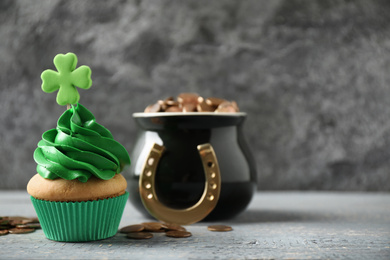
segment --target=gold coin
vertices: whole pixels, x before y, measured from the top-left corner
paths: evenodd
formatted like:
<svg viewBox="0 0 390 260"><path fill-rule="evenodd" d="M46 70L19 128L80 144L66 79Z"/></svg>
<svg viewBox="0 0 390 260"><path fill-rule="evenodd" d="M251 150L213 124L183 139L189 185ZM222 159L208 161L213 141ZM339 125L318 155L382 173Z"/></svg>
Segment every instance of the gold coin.
<svg viewBox="0 0 390 260"><path fill-rule="evenodd" d="M157 104L158 103L160 107L160 111L155 111L158 112L164 112L166 110L167 106L168 105L164 102L166 101L161 100L158 100Z"/></svg>
<svg viewBox="0 0 390 260"><path fill-rule="evenodd" d="M28 220L28 218L27 217L17 216L13 216L11 217L12 216L8 217L8 220L13 224L22 224L22 221Z"/></svg>
<svg viewBox="0 0 390 260"><path fill-rule="evenodd" d="M36 230L32 228L30 229L26 228L26 229L13 228L9 230L9 233L14 234L21 234L30 233L35 231Z"/></svg>
<svg viewBox="0 0 390 260"><path fill-rule="evenodd" d="M6 230L14 227L10 225L0 225L0 230Z"/></svg>
<svg viewBox="0 0 390 260"><path fill-rule="evenodd" d="M146 113L150 113L159 112L161 111L161 107L159 103L154 103L156 104L149 105L149 106L145 108L144 112Z"/></svg>
<svg viewBox="0 0 390 260"><path fill-rule="evenodd" d="M240 110L237 103L234 101L231 102L231 103L234 108L236 111L237 112L241 111Z"/></svg>
<svg viewBox="0 0 390 260"><path fill-rule="evenodd" d="M196 112L196 108L197 108L196 104L191 103L187 103L182 105L183 112Z"/></svg>
<svg viewBox="0 0 390 260"><path fill-rule="evenodd" d="M10 220L10 225L16 226L17 225L23 224L22 220Z"/></svg>
<svg viewBox="0 0 390 260"><path fill-rule="evenodd" d="M145 231L154 232L164 232L164 230L162 224L163 223L157 222L146 222L142 223L143 226Z"/></svg>
<svg viewBox="0 0 390 260"><path fill-rule="evenodd" d="M144 230L144 226L141 224L134 224L136 225L131 225L124 227L119 230L120 233L125 233L140 232Z"/></svg>
<svg viewBox="0 0 390 260"><path fill-rule="evenodd" d="M188 103L196 104L198 103L198 99L199 95L196 93L182 93L178 95L177 99L180 104L190 104Z"/></svg>
<svg viewBox="0 0 390 260"><path fill-rule="evenodd" d="M233 105L231 104L233 103L228 102L224 102L222 103L221 103L215 111L216 112L224 112L233 113L237 112Z"/></svg>
<svg viewBox="0 0 390 260"><path fill-rule="evenodd" d="M171 224L165 223L161 226L167 231L186 231L186 230L183 226L176 224Z"/></svg>
<svg viewBox="0 0 390 260"><path fill-rule="evenodd" d="M6 218L9 220L20 220L27 219L27 217L19 216L7 216Z"/></svg>
<svg viewBox="0 0 390 260"><path fill-rule="evenodd" d="M170 237L179 238L183 238L192 236L192 234L190 232L186 231L168 231L167 233L166 231L166 236Z"/></svg>
<svg viewBox="0 0 390 260"><path fill-rule="evenodd" d="M22 223L22 224L39 223L39 219L37 218L27 218L29 219L25 219L21 221Z"/></svg>
<svg viewBox="0 0 390 260"><path fill-rule="evenodd" d="M208 230L213 231L222 232L231 231L232 229L232 227L231 226L223 225L210 225L209 227L208 225Z"/></svg>
<svg viewBox="0 0 390 260"><path fill-rule="evenodd" d="M149 239L153 237L153 234L148 232L134 232L130 233L127 233L127 238L136 239Z"/></svg>
<svg viewBox="0 0 390 260"><path fill-rule="evenodd" d="M240 112L239 107L235 101L230 102L222 98L210 97L206 99L196 93L182 93L178 95L176 101L174 97L169 97L164 100L159 100L154 104L147 106L144 111L145 113L156 112L226 112L231 113Z"/></svg>
<svg viewBox="0 0 390 260"><path fill-rule="evenodd" d="M165 100L165 104L168 106L179 106L179 102L174 100L172 99L174 98Z"/></svg>
<svg viewBox="0 0 390 260"><path fill-rule="evenodd" d="M216 109L214 107L209 105L204 101L200 102L197 106L197 111L200 112L212 112Z"/></svg>
<svg viewBox="0 0 390 260"><path fill-rule="evenodd" d="M227 101L224 99L214 97L210 97L208 98L207 98L205 102L210 106L212 106L216 108L217 107L222 103Z"/></svg>
<svg viewBox="0 0 390 260"><path fill-rule="evenodd" d="M168 107L165 111L166 112L183 112L183 109L178 106L172 106Z"/></svg>
<svg viewBox="0 0 390 260"><path fill-rule="evenodd" d="M4 230L0 230L0 236L7 235L9 232L10 231L6 229Z"/></svg>
<svg viewBox="0 0 390 260"><path fill-rule="evenodd" d="M0 226L9 225L10 221L7 219L4 219L0 220Z"/></svg>
<svg viewBox="0 0 390 260"><path fill-rule="evenodd" d="M40 229L41 227L42 226L38 223L30 223L28 224L18 224L17 223L16 228L26 229L27 228L31 228Z"/></svg>

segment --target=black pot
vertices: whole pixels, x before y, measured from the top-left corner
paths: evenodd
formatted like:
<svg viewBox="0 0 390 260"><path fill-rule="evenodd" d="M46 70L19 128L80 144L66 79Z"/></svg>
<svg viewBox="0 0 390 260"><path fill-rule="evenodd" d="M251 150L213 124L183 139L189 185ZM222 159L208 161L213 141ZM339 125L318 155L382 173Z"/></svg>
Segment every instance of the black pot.
<svg viewBox="0 0 390 260"><path fill-rule="evenodd" d="M129 198L136 208L146 215L150 214L160 220L168 222L178 222L185 224L196 222L206 217L207 220L219 220L231 218L244 210L253 196L256 189L256 173L254 161L243 136L242 127L246 117L246 113L198 113L136 113L132 115L140 130L131 155L132 163L129 172L126 176L128 183ZM166 219L163 215L174 215L199 206L201 200L214 205L202 205L206 212L189 213L172 219ZM195 219L187 221L185 220L196 214L204 214ZM150 205L149 200L157 199ZM215 173L220 175L215 178ZM158 208L155 204L161 204Z"/></svg>

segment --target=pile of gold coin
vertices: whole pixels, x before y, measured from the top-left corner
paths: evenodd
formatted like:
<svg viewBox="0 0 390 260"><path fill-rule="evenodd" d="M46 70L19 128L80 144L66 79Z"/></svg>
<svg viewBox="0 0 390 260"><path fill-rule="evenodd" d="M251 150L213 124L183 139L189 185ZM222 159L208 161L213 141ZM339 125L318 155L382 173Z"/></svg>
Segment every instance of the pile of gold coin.
<svg viewBox="0 0 390 260"><path fill-rule="evenodd" d="M127 238L134 239L149 239L153 237L153 233L160 233L165 232L165 235L169 237L180 238L184 238L192 236L191 232L188 232L183 226L176 224L170 224L158 222L145 222L143 223L126 226L120 229L118 232L126 234ZM212 225L208 226L208 230L222 232L231 231L232 227L225 225Z"/></svg>
<svg viewBox="0 0 390 260"><path fill-rule="evenodd" d="M160 233L165 232L165 236L179 238L190 237L192 234L189 232L182 226L175 224L170 224L158 222L145 222L140 224L131 225L124 227L119 230L120 233L125 233L128 238L137 239L148 239L153 237L153 233Z"/></svg>
<svg viewBox="0 0 390 260"><path fill-rule="evenodd" d="M6 235L9 234L24 234L33 232L37 229L41 228L38 218L30 218L17 216L17 217L4 216L0 216L0 236Z"/></svg>
<svg viewBox="0 0 390 260"><path fill-rule="evenodd" d="M204 98L195 93L182 93L177 96L176 100L174 97L169 97L164 100L158 100L157 103L147 106L144 111L145 113L166 112L203 112L230 113L234 113L239 112L239 108L236 102L214 97Z"/></svg>

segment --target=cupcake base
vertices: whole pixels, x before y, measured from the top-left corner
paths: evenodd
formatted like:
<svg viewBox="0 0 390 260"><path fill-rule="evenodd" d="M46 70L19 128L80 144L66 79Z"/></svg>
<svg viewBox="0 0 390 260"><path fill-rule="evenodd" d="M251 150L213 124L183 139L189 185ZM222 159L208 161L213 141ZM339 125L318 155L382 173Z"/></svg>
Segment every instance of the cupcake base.
<svg viewBox="0 0 390 260"><path fill-rule="evenodd" d="M48 239L57 241L68 242L81 242L99 240L108 238L114 236L117 232L129 194L128 192L120 196L103 200L76 202L60 202L40 200L31 196L32 202L45 235Z"/></svg>

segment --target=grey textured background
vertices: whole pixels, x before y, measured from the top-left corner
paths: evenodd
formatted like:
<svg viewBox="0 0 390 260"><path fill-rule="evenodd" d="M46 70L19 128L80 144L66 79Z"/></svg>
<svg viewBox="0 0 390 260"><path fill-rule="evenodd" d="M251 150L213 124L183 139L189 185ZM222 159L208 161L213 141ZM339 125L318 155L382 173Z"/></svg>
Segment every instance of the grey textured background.
<svg viewBox="0 0 390 260"><path fill-rule="evenodd" d="M65 108L55 104L55 94L44 94L40 88L40 72L53 67L52 59L58 53L75 52L78 56L80 65L90 65L94 84L90 90L80 90L81 98L80 102L94 113L98 121L112 131L115 138L131 150L136 130L131 115L160 98L184 92L197 92L203 96L217 96L235 100L248 115L245 130L257 163L260 189L390 190L390 103L390 1L306 1L290 0L268 1L249 0L239 1L167 1L58 1L0 0L0 188L24 188L36 167L32 155L42 133L55 126L56 121Z"/></svg>

